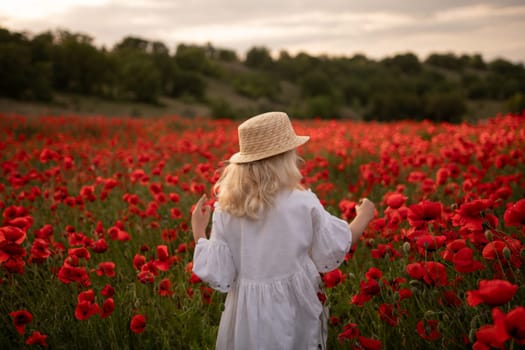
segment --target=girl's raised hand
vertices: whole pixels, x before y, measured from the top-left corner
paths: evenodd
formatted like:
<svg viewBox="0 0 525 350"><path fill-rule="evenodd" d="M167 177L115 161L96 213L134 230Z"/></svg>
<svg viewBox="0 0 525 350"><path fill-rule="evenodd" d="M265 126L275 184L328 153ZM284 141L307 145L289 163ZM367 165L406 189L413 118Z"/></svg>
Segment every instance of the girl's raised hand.
<svg viewBox="0 0 525 350"><path fill-rule="evenodd" d="M364 218L368 219L368 221L372 220L375 214L375 207L374 203L367 198L362 198L364 199L360 199L356 207L356 214L360 216L364 216Z"/></svg>
<svg viewBox="0 0 525 350"><path fill-rule="evenodd" d="M192 217L191 222L193 234L196 243L200 238L206 238L206 228L210 219L211 213L211 207L206 203L207 197L205 193L199 200L196 204L192 213Z"/></svg>

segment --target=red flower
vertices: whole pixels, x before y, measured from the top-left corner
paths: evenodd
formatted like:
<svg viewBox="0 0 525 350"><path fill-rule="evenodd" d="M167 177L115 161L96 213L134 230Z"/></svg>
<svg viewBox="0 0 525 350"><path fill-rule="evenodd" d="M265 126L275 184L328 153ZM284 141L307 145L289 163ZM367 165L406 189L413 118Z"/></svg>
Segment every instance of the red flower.
<svg viewBox="0 0 525 350"><path fill-rule="evenodd" d="M383 276L383 274L381 270L375 267L371 267L365 274L365 276L367 279L371 279L378 280Z"/></svg>
<svg viewBox="0 0 525 350"><path fill-rule="evenodd" d="M136 270L141 270L142 266L145 264L146 260L145 256L138 254L137 253L134 257L133 262L133 266L134 266Z"/></svg>
<svg viewBox="0 0 525 350"><path fill-rule="evenodd" d="M408 209L407 218L410 225L416 228L420 228L424 227L429 222L441 219L442 209L442 204L438 202L423 201L419 203L409 206Z"/></svg>
<svg viewBox="0 0 525 350"><path fill-rule="evenodd" d="M98 269L97 267L96 273L99 277L105 275L109 277L115 277L116 273L115 272L115 263L110 261L108 262L102 262L98 264Z"/></svg>
<svg viewBox="0 0 525 350"><path fill-rule="evenodd" d="M340 269L337 268L333 270L324 274L323 277L322 277L326 287L328 288L332 288L336 286L345 280L346 277Z"/></svg>
<svg viewBox="0 0 525 350"><path fill-rule="evenodd" d="M453 260L454 255L459 251L464 248L467 247L465 239L456 239L456 240L449 242L446 246L446 250L441 252L441 256L442 256L444 260L452 262Z"/></svg>
<svg viewBox="0 0 525 350"><path fill-rule="evenodd" d="M130 323L130 327L131 331L137 334L144 332L146 325L146 319L144 315L139 314L134 316L133 317Z"/></svg>
<svg viewBox="0 0 525 350"><path fill-rule="evenodd" d="M504 320L505 316L503 312L497 308L492 309L492 314L494 325L485 325L481 327L476 333L476 341L473 346L474 350L488 349L493 348L500 349L504 349L505 343L510 337L507 332L505 326Z"/></svg>
<svg viewBox="0 0 525 350"><path fill-rule="evenodd" d="M391 243L386 243L388 244L378 244L378 248L376 249L372 249L371 253L373 258L377 259L378 258L382 258L386 256L388 256L391 260L395 260L396 257L401 257L401 254L395 249L393 247Z"/></svg>
<svg viewBox="0 0 525 350"><path fill-rule="evenodd" d="M441 336L441 332L439 332L438 327L439 324L437 320L419 320L416 326L417 331L421 338L426 339L424 340L434 341L438 340Z"/></svg>
<svg viewBox="0 0 525 350"><path fill-rule="evenodd" d="M49 244L46 240L39 238L35 238L32 245L30 251L30 255L31 253L29 260L31 262L41 263L45 261L50 255L51 257L51 251L49 248Z"/></svg>
<svg viewBox="0 0 525 350"><path fill-rule="evenodd" d="M42 334L38 331L34 331L26 340L26 344L29 345L39 345L45 347L49 346L48 345L46 341L46 340L48 336L44 334Z"/></svg>
<svg viewBox="0 0 525 350"><path fill-rule="evenodd" d="M460 208L456 210L455 214L452 217L452 221L454 226L461 226L466 228L472 231L478 231L483 229L483 223L487 220L493 220L495 219L494 215L486 213L492 206L493 202L487 199L478 199L462 204Z"/></svg>
<svg viewBox="0 0 525 350"><path fill-rule="evenodd" d="M16 329L20 335L23 335L25 331L25 326L32 321L33 317L31 313L26 310L20 310L16 311L10 312L10 316L13 318L13 322Z"/></svg>
<svg viewBox="0 0 525 350"><path fill-rule="evenodd" d="M481 280L479 283L479 289L477 290L467 291L467 301L468 305L473 306L483 303L493 306L504 304L511 300L518 289L517 285L512 284L508 281L504 280Z"/></svg>
<svg viewBox="0 0 525 350"><path fill-rule="evenodd" d="M2 247L5 243L5 245L10 244L14 244L21 245L22 243L26 238L26 234L24 231L17 227L13 226L3 226L5 227L0 227L0 247Z"/></svg>
<svg viewBox="0 0 525 350"><path fill-rule="evenodd" d="M394 209L398 209L405 204L407 197L399 193L394 193L390 195L386 198L386 203L390 208Z"/></svg>
<svg viewBox="0 0 525 350"><path fill-rule="evenodd" d="M360 348L367 350L379 350L383 347L381 341L361 336L358 336L358 340L360 345Z"/></svg>
<svg viewBox="0 0 525 350"><path fill-rule="evenodd" d="M473 260L473 249L466 247L460 250L454 255L453 260L454 266L456 270L461 273L468 273L484 269L484 265L479 262L480 261Z"/></svg>
<svg viewBox="0 0 525 350"><path fill-rule="evenodd" d="M508 334L513 338L516 343L521 345L525 345L525 307L519 307L515 308L508 313L505 317L505 327Z"/></svg>
<svg viewBox="0 0 525 350"><path fill-rule="evenodd" d="M164 278L166 279L161 280L159 284L159 295L164 296L169 296L173 295L174 292L171 289L171 283L169 279L168 278Z"/></svg>
<svg viewBox="0 0 525 350"><path fill-rule="evenodd" d="M75 317L79 320L85 320L89 318L94 315L99 313L99 305L96 303L94 303L94 292L92 289L79 293L77 300L77 305L75 311Z"/></svg>
<svg viewBox="0 0 525 350"><path fill-rule="evenodd" d="M170 264L170 260L168 251L168 247L165 245L158 245L157 248L157 253L158 259L154 261L154 263L155 267L162 271L167 271L169 268Z"/></svg>
<svg viewBox="0 0 525 350"><path fill-rule="evenodd" d="M443 246L447 239L446 236L440 235L422 234L415 238L416 242L416 246L418 249L419 253L423 255L427 252L434 251L438 249Z"/></svg>
<svg viewBox="0 0 525 350"><path fill-rule="evenodd" d="M113 287L111 285L107 284L108 285L105 285L101 292L101 296L102 295L107 298L110 297L112 297L114 295L115 291Z"/></svg>
<svg viewBox="0 0 525 350"><path fill-rule="evenodd" d="M338 339L341 343L345 341L345 340L349 340L357 338L359 336L359 332L357 324L352 323L348 323L343 327L343 331L342 332L338 334Z"/></svg>
<svg viewBox="0 0 525 350"><path fill-rule="evenodd" d="M509 206L508 206L504 214L504 220L506 225L510 226L514 226L521 227L525 229L525 199L522 199Z"/></svg>
<svg viewBox="0 0 525 350"><path fill-rule="evenodd" d="M101 318L105 318L109 316L114 310L115 306L113 298L107 298L104 302L102 306L101 314Z"/></svg>
<svg viewBox="0 0 525 350"><path fill-rule="evenodd" d="M85 267L78 267L72 266L66 262L65 262L63 266L59 269L58 276L59 280L66 284L74 282L81 284L83 286L89 286L91 283L89 276L86 271Z"/></svg>
<svg viewBox="0 0 525 350"><path fill-rule="evenodd" d="M213 294L213 289L207 286L201 285L200 289L201 291L202 300L203 304L211 304L212 302L211 298Z"/></svg>
<svg viewBox="0 0 525 350"><path fill-rule="evenodd" d="M139 272L137 276L140 282L146 284L150 284L154 282L155 276L152 272L148 270L144 270L144 271Z"/></svg>
<svg viewBox="0 0 525 350"><path fill-rule="evenodd" d="M429 285L438 286L446 286L448 283L445 266L438 262L429 261L421 263L420 262L408 264L406 268L407 273L409 274L411 278L422 280Z"/></svg>
<svg viewBox="0 0 525 350"><path fill-rule="evenodd" d="M108 249L108 245L105 239L103 238L101 238L93 242L91 249L96 253L103 253Z"/></svg>
<svg viewBox="0 0 525 350"><path fill-rule="evenodd" d="M385 322L389 325L393 327L397 326L399 322L398 316L394 315L395 307L393 304L381 304L378 310L379 315L381 320Z"/></svg>

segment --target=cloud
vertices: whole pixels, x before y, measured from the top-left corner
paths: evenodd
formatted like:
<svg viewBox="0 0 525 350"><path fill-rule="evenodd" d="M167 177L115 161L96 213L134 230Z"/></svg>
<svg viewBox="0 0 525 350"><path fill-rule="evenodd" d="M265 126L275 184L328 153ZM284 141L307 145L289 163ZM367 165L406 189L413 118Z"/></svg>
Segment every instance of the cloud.
<svg viewBox="0 0 525 350"><path fill-rule="evenodd" d="M62 28L75 32L82 32L94 37L96 44L111 47L126 36L132 35L165 42L168 47L173 48L180 43L211 43L216 46L230 48L242 54L255 45L267 47L275 52L285 49L292 53L302 51L318 54L322 53L351 55L359 51L373 57L383 57L397 52L412 51L422 55L431 51L481 52L484 56L495 57L498 53L509 55L509 59L525 61L525 50L520 37L525 29L525 6L522 0L500 0L497 4L473 0L444 0L431 2L416 0L374 0L364 1L334 0L314 1L270 0L255 3L242 0L94 0L97 7L89 0L49 0L56 5L50 7L54 15L38 17L14 17L5 12L5 5L0 5L0 15L3 25L18 30L24 29L38 32L49 29ZM60 9L60 2L68 4ZM22 3L30 0L17 0Z"/></svg>

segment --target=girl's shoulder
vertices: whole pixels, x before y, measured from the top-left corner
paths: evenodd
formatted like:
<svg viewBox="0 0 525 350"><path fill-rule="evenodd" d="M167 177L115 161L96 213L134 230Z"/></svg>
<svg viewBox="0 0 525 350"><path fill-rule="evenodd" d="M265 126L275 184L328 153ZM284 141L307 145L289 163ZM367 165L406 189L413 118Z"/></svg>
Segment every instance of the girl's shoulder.
<svg viewBox="0 0 525 350"><path fill-rule="evenodd" d="M296 201L297 202L309 207L313 206L317 206L320 202L316 194L309 189L293 189L289 194L288 200Z"/></svg>

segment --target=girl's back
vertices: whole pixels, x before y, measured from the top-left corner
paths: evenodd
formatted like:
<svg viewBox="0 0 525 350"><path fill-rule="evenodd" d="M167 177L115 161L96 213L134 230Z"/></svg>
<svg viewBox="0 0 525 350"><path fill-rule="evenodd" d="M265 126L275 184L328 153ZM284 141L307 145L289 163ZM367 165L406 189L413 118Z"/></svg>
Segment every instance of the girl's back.
<svg viewBox="0 0 525 350"><path fill-rule="evenodd" d="M350 233L346 222L328 214L312 191L281 191L276 197L274 204L257 220L233 216L217 208L214 213L210 240L199 240L194 256L194 272L214 287L229 292L221 321L217 343L219 349L315 349L324 345L323 336L326 321L323 317L323 308L316 294L321 291L321 281L319 271L329 271L341 263L351 244Z"/></svg>

